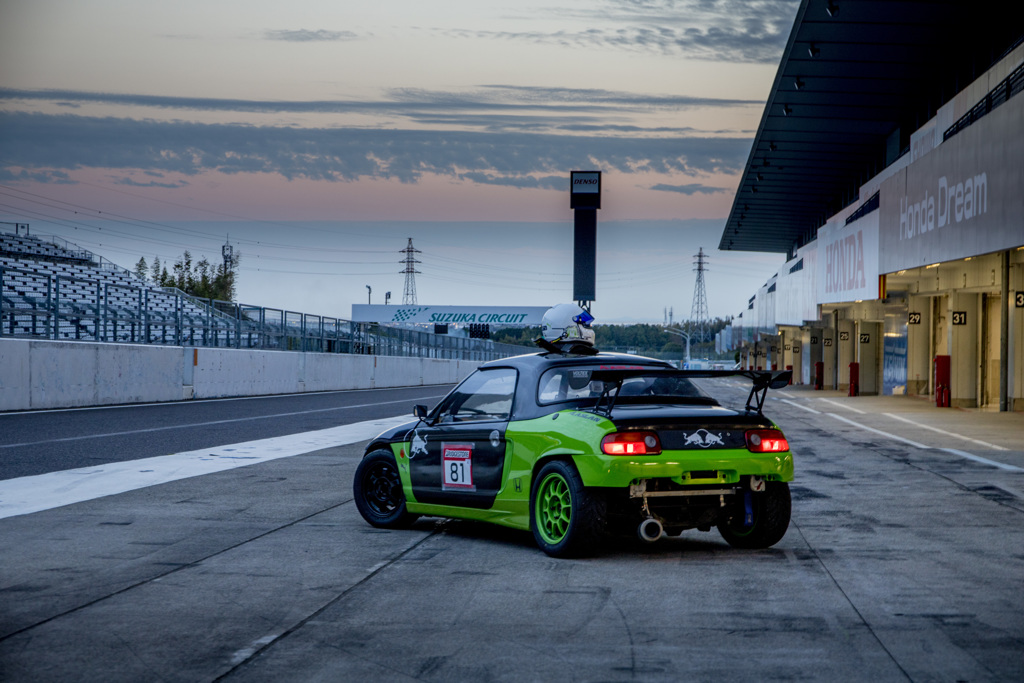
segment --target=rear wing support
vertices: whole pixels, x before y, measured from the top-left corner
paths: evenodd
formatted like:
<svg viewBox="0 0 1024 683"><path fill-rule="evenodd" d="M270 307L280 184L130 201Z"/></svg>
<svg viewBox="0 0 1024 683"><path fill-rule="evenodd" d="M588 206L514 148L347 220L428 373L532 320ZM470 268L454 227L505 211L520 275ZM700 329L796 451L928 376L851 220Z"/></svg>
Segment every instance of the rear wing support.
<svg viewBox="0 0 1024 683"><path fill-rule="evenodd" d="M679 370L648 366L630 365L628 366L606 366L595 369L592 373L592 378L612 383L617 388L626 378L640 376L661 376L685 378L716 378L740 376L748 378L753 383L745 405L746 411L761 414L768 389L781 389L791 382L792 370L776 371L744 370ZM612 395L610 386L605 389L594 411L602 410L611 413L617 391ZM602 405L607 399L607 407Z"/></svg>

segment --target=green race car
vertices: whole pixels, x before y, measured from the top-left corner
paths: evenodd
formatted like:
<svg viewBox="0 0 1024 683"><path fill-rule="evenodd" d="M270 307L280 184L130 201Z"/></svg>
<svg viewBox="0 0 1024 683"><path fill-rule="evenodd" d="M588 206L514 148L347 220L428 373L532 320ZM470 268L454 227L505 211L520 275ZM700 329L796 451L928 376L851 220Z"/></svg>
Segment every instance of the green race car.
<svg viewBox="0 0 1024 683"><path fill-rule="evenodd" d="M557 558L590 553L607 533L634 533L647 542L691 528L708 530L715 525L728 544L741 548L767 548L780 541L789 526L791 505L788 483L793 479L793 459L785 435L761 411L767 390L788 384L791 372L681 371L662 361L624 354L562 352L553 347L550 351L487 362L454 389L432 410L417 405L414 422L386 431L371 441L356 471L353 487L356 505L368 523L383 528L403 528L422 515L486 521L532 532L541 550ZM726 409L692 380L740 374L753 382L745 409Z"/></svg>

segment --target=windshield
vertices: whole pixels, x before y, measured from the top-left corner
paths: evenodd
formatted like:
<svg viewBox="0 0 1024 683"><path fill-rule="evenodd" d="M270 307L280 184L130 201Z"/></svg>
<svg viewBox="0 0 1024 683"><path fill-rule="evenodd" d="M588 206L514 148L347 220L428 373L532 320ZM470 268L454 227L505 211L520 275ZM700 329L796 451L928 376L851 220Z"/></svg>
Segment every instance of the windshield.
<svg viewBox="0 0 1024 683"><path fill-rule="evenodd" d="M517 375L514 369L500 368L486 371L478 371L471 375L450 394L435 411L442 423L482 420L508 420L512 407Z"/></svg>
<svg viewBox="0 0 1024 683"><path fill-rule="evenodd" d="M650 374L625 378L616 397L618 403L689 403L712 404L716 403L712 397L688 378L662 376L655 367ZM593 366L568 366L549 369L543 374L539 383L538 402L544 404L573 401L594 402L601 396L608 383L592 379ZM614 384L608 389L615 396Z"/></svg>

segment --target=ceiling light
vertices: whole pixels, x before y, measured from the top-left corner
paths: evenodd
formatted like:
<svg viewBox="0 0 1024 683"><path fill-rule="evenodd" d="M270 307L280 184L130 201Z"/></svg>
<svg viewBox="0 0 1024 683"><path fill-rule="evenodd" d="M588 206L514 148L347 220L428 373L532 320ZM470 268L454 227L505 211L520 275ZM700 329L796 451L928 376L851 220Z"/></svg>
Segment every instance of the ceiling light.
<svg viewBox="0 0 1024 683"><path fill-rule="evenodd" d="M839 6L831 0L829 0L826 7L826 11L830 17L835 17L839 12Z"/></svg>
<svg viewBox="0 0 1024 683"><path fill-rule="evenodd" d="M811 43L808 48L808 52L810 57L817 57L820 53L820 49Z"/></svg>
<svg viewBox="0 0 1024 683"><path fill-rule="evenodd" d="M805 82L798 77L795 77L794 84L795 89L797 90L801 90L806 84Z"/></svg>

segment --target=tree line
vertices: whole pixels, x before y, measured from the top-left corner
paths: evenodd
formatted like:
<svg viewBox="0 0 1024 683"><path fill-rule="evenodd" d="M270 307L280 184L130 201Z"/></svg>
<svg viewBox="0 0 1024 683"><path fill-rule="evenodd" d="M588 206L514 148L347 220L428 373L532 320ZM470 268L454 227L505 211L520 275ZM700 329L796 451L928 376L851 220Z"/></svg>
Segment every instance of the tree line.
<svg viewBox="0 0 1024 683"><path fill-rule="evenodd" d="M160 261L159 257L154 257L152 262L148 263L144 257L140 258L134 269L135 275L145 282L162 287L174 287L191 296L199 298L226 301L234 301L236 293L236 278L240 254L234 254L215 266L204 256L194 263L191 253L187 250L173 264L169 270L166 263Z"/></svg>
<svg viewBox="0 0 1024 683"><path fill-rule="evenodd" d="M685 340L679 336L665 331L664 326L651 324L636 324L632 325L595 325L595 346L601 350L637 353L641 355L656 356L681 356L685 351ZM531 346L540 335L540 327L530 328L500 328L491 330L491 338L497 342ZM709 357L714 355L714 336L725 327L732 324L732 317L711 319L707 325L709 341L702 343L691 342L690 350L692 358Z"/></svg>

